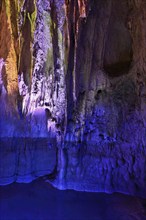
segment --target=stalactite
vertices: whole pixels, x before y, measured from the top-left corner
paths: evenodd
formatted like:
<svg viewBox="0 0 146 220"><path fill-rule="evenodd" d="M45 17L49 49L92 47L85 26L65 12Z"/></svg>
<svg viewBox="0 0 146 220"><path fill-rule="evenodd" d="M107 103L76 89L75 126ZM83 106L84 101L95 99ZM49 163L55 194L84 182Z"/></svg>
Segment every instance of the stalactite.
<svg viewBox="0 0 146 220"><path fill-rule="evenodd" d="M33 63L32 52L33 41L35 28L36 16L36 5L35 0L31 1L27 0L29 1L25 1L23 7L23 11L21 12L23 17L23 24L22 22L20 29L21 27L20 35L21 33L21 52L20 61L19 74L23 74L24 76L24 81L29 87L30 90L33 67Z"/></svg>
<svg viewBox="0 0 146 220"><path fill-rule="evenodd" d="M129 1L129 6L131 10L131 12L129 16L128 24L127 24L133 40L133 62L137 67L139 70L137 71L144 72L142 71L146 72L146 64L145 66L146 60L146 52L142 45L145 45L146 43L146 37L145 39L146 33L145 29L146 15L146 11L145 13L146 7L146 2L143 0L139 0L141 1L131 1L131 4Z"/></svg>
<svg viewBox="0 0 146 220"><path fill-rule="evenodd" d="M83 17L87 17L87 13L86 9L87 5L87 0L78 0L79 11L80 17L85 18Z"/></svg>
<svg viewBox="0 0 146 220"><path fill-rule="evenodd" d="M2 74L3 74L3 78L5 86L6 89L8 93L8 97L9 101L13 107L13 111L16 111L17 107L18 87L18 66L19 46L18 42L17 23L17 6L14 1L12 6L12 1L6 0L2 2L2 3L0 15L0 27L1 31L0 36L0 58L4 58L5 65L4 66Z"/></svg>
<svg viewBox="0 0 146 220"><path fill-rule="evenodd" d="M73 97L73 82L74 66L74 62L75 44L75 37L74 20L75 8L74 4L75 4L74 0L69 1L71 2L66 1L66 15L68 32L67 41L69 38L69 44L68 49L69 47L68 54L68 59L67 64L68 62L66 78L67 90L67 114L68 120L70 120L72 119L73 103L74 102Z"/></svg>

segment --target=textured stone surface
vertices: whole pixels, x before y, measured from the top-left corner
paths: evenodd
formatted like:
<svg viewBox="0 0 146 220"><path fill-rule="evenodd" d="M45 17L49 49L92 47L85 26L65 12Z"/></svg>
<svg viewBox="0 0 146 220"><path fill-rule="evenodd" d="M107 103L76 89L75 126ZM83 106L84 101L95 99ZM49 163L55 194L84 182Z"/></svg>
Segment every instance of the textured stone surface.
<svg viewBox="0 0 146 220"><path fill-rule="evenodd" d="M4 185L9 184L15 181L18 182L30 182L36 178L43 175L50 174L54 171L56 164L56 151L55 147L52 143L48 142L48 139L38 138L1 138L0 141L1 144L0 149L0 185Z"/></svg>
<svg viewBox="0 0 146 220"><path fill-rule="evenodd" d="M1 110L0 121L1 137L46 138L55 146L52 160L56 163L52 173L54 185L59 188L73 188L78 190L101 191L111 192L116 191L146 196L146 32L146 4L145 0L133 1L125 0L118 2L114 0L97 1L87 0L78 1L40 0L33 1L29 0L20 3L20 8L16 4L12 5L9 0L4 0L0 6L0 17L4 22L0 24L0 100ZM4 147L1 143L2 153ZM31 168L28 163L29 169L31 174Z"/></svg>

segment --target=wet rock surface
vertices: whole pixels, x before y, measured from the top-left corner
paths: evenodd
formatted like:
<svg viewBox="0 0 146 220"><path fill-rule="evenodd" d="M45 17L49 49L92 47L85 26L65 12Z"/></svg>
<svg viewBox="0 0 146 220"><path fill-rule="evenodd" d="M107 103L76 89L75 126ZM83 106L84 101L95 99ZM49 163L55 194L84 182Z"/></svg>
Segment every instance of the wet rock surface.
<svg viewBox="0 0 146 220"><path fill-rule="evenodd" d="M1 144L0 149L0 185L4 185L9 184L13 182L30 182L35 179L41 176L53 173L54 170L56 165L56 148L52 143L48 142L48 139L38 138L31 139L29 138L1 138L0 141Z"/></svg>

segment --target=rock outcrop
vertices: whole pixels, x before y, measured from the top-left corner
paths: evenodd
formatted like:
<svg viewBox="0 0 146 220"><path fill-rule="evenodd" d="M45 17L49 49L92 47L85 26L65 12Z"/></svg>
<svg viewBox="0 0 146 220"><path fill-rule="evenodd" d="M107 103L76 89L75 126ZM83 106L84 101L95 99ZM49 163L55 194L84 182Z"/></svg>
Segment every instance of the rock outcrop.
<svg viewBox="0 0 146 220"><path fill-rule="evenodd" d="M98 1L84 0L77 1L71 0L67 1L51 0L33 0L17 1L3 0L0 5L0 80L1 130L1 152L9 151L9 155L6 159L8 165L2 165L1 183L5 183L5 172L7 177L16 176L12 180L19 181L19 176L24 174L24 168L27 174L44 170L44 174L53 174L53 184L57 187L63 189L71 188L79 190L112 192L117 191L146 196L146 32L145 28L146 22L146 0L124 0L120 2L113 0ZM24 164L10 162L12 151L19 160L25 156ZM26 141L25 148L17 145L22 139L31 141ZM10 173L8 167L15 163L15 167ZM47 139L47 148L40 143ZM36 171L30 164L38 163ZM44 163L41 159L41 154L46 155ZM38 155L32 158L29 153ZM40 140L34 143L33 138ZM9 143L14 139L13 145ZM38 147L34 148L37 143ZM8 145L6 139L8 137Z"/></svg>

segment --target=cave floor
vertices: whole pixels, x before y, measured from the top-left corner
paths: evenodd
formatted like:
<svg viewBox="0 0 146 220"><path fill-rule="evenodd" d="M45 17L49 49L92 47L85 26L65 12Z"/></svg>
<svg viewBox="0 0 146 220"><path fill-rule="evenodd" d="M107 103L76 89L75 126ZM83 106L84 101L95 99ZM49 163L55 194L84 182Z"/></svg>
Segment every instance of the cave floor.
<svg viewBox="0 0 146 220"><path fill-rule="evenodd" d="M46 182L41 178L28 184L15 183L5 186L0 186L0 220L95 220L146 220L146 200L139 198L118 193L111 194L99 193L78 192L72 190L60 191L54 188Z"/></svg>

